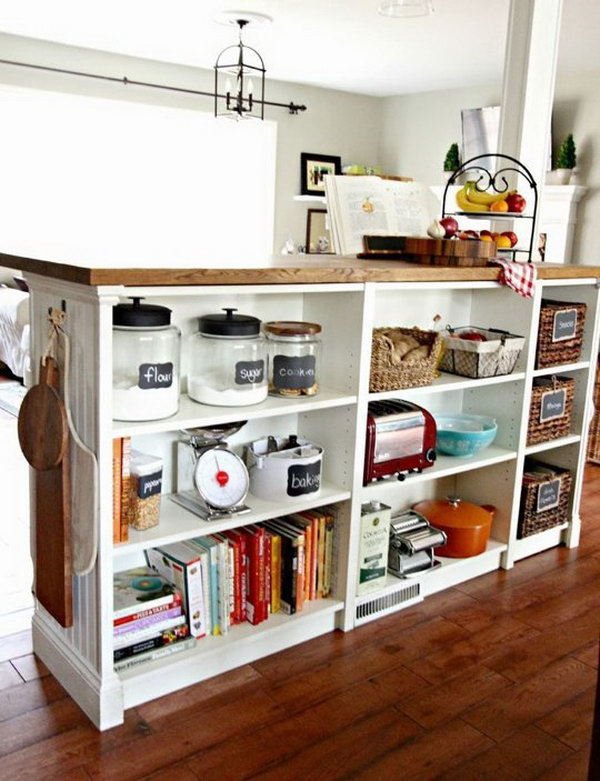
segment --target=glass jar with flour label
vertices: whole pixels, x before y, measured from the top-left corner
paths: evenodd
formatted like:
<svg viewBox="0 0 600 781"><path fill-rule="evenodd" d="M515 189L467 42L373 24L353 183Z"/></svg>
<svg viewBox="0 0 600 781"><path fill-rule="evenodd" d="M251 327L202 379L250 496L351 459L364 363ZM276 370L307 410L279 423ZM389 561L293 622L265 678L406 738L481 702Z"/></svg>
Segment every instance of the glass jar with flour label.
<svg viewBox="0 0 600 781"><path fill-rule="evenodd" d="M261 333L261 321L255 317L236 313L236 308L224 308L225 314L210 314L199 317L199 332L192 337L188 383L188 395L194 400L203 404L219 406L246 406L262 402L268 395L266 370L267 362L266 342Z"/></svg>
<svg viewBox="0 0 600 781"><path fill-rule="evenodd" d="M122 421L147 421L165 418L175 414L179 408L180 385L179 381L180 349L181 334L178 328L171 324L171 310L164 306L141 304L141 298L132 298L133 303L123 303L113 307L113 418Z"/></svg>
<svg viewBox="0 0 600 781"><path fill-rule="evenodd" d="M291 321L277 321L264 324L269 346L269 394L287 397L311 396L317 394L319 390L318 376L321 347L321 326L315 323Z"/></svg>

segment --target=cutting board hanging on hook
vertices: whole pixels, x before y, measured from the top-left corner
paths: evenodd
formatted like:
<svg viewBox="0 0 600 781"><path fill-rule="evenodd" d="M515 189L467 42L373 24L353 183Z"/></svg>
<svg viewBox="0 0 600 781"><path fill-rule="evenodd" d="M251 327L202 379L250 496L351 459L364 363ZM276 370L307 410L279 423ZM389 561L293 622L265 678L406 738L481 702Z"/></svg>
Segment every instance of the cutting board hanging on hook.
<svg viewBox="0 0 600 781"><path fill-rule="evenodd" d="M47 357L41 361L38 385L32 387L23 400L18 418L18 432L21 448L27 460L35 470L35 595L44 608L64 627L72 626L71 510L69 452L69 438L66 412L58 391L60 382L58 365L53 358Z"/></svg>

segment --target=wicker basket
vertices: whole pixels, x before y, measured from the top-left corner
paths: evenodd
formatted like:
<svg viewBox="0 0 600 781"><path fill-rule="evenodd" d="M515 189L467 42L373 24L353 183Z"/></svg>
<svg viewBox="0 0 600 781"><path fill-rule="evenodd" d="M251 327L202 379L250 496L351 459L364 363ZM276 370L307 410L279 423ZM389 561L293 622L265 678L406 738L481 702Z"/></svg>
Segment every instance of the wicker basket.
<svg viewBox="0 0 600 781"><path fill-rule="evenodd" d="M542 300L541 306L536 363L536 368L543 368L577 362L581 354L587 304L561 301ZM568 326L574 324L574 328L567 328L566 333L572 334L571 338L565 338L560 335L561 326Z"/></svg>
<svg viewBox="0 0 600 781"><path fill-rule="evenodd" d="M464 327L450 330L443 333L444 351L440 366L441 370L453 374L475 378L483 378L510 374L514 369L524 345L526 339L497 329L484 329L477 327ZM474 330L486 337L486 341L472 341L459 338L460 334Z"/></svg>
<svg viewBox="0 0 600 781"><path fill-rule="evenodd" d="M596 368L596 378L593 402L595 410L589 431L588 447L587 456L588 460L596 464L600 464L600 361Z"/></svg>
<svg viewBox="0 0 600 781"><path fill-rule="evenodd" d="M554 376L550 378L536 378L533 385L531 399L527 437L527 444L532 445L566 436L570 433L575 387L575 380L571 378ZM562 414L557 406L558 403L562 408Z"/></svg>
<svg viewBox="0 0 600 781"><path fill-rule="evenodd" d="M555 475L549 475L539 482L526 482L525 478L522 486L518 525L517 537L521 539L557 526L568 520L570 493L571 493L572 477L568 470L527 459L525 463L525 472L535 468L543 467L552 471ZM545 510L544 503L555 491L558 486L558 502L550 502ZM543 503L540 508L540 498ZM556 480L560 481L557 487ZM543 495L540 497L540 489Z"/></svg>
<svg viewBox="0 0 600 781"><path fill-rule="evenodd" d="M370 377L370 392L378 392L430 385L436 377L442 349L442 339L438 332L411 328L390 327L373 329ZM426 345L429 349L428 357L413 363L405 363L401 361L395 365L392 360L393 346L389 334L394 335L403 335L412 337L421 345Z"/></svg>

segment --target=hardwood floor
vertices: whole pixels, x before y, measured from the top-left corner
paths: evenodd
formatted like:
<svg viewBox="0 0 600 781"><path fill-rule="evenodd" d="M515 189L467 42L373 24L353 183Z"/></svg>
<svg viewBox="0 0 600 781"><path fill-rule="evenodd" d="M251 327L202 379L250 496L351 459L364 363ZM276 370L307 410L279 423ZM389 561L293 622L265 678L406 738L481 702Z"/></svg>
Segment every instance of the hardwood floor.
<svg viewBox="0 0 600 781"><path fill-rule="evenodd" d="M600 467L588 467L583 506L583 533L579 549L558 548L519 562L512 571L492 573L428 599L425 603L345 634L336 632L126 712L125 724L101 735L32 654L28 632L0 640L0 779L24 779L193 781L197 779L372 779L529 781L584 781L587 777L597 674L600 617Z"/></svg>

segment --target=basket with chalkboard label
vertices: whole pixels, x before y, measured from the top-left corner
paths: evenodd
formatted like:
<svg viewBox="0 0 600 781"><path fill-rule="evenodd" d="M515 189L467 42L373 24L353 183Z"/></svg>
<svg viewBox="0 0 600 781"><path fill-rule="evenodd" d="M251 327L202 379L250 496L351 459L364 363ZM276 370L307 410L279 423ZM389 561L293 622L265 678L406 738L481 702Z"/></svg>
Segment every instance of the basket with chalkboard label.
<svg viewBox="0 0 600 781"><path fill-rule="evenodd" d="M536 363L537 369L578 362L582 353L583 336L587 306L583 303L547 300L542 300L541 304Z"/></svg>
<svg viewBox="0 0 600 781"><path fill-rule="evenodd" d="M575 387L575 379L565 376L537 377L533 383L527 437L527 445L537 444L570 435Z"/></svg>
<svg viewBox="0 0 600 781"><path fill-rule="evenodd" d="M569 471L561 467L554 466L526 458L524 471L519 514L517 537L521 539L560 525L568 520L570 498L572 482L572 477Z"/></svg>

